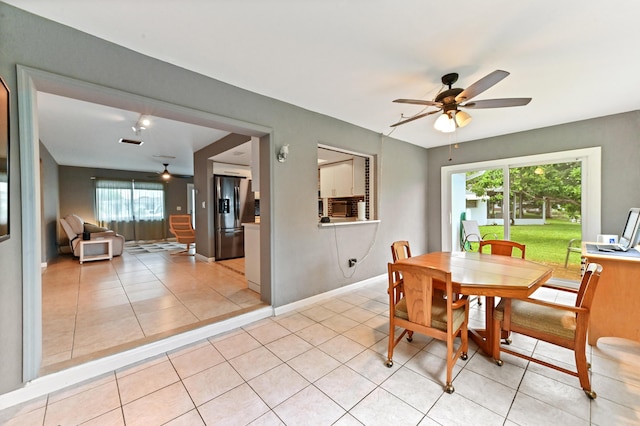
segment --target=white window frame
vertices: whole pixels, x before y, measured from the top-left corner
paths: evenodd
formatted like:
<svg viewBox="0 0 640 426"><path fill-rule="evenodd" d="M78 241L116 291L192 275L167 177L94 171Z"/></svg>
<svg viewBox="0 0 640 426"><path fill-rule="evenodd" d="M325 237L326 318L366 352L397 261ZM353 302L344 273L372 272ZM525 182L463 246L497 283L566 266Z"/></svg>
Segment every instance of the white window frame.
<svg viewBox="0 0 640 426"><path fill-rule="evenodd" d="M507 170L511 168L554 163L573 162L581 161L582 175L582 201L581 205L582 217L582 240L594 241L601 230L601 147L588 148L495 160L446 166L441 167L441 246L443 251L452 251L454 247L454 241L458 241L457 235L458 231L453 225L452 210L452 179L454 175L482 169L500 169ZM509 193L508 179L505 179L504 193ZM504 203L507 210L509 203Z"/></svg>

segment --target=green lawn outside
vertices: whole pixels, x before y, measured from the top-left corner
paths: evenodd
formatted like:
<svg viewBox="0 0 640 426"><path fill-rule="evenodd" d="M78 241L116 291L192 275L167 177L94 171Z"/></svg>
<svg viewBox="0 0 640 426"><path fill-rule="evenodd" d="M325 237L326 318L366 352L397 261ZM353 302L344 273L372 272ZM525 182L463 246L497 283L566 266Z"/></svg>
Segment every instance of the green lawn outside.
<svg viewBox="0 0 640 426"><path fill-rule="evenodd" d="M548 264L564 265L569 240L576 238L581 239L581 224L558 219L547 219L546 225L512 225L510 239L526 245L526 257L530 260ZM487 225L489 226L480 226L481 235L496 233L501 239L504 234L503 226ZM580 264L580 256L574 255L569 258L570 264ZM490 234L486 239L493 238ZM474 250L478 246L474 246Z"/></svg>

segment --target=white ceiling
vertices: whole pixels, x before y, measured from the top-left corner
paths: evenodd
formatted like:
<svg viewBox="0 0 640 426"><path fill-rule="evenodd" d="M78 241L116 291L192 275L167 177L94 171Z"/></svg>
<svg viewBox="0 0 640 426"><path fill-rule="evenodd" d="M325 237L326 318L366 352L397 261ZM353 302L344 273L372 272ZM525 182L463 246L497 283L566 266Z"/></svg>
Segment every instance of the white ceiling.
<svg viewBox="0 0 640 426"><path fill-rule="evenodd" d="M285 0L191 0L187 1L73 0L4 0L10 4L131 49L251 91L263 94L388 135L391 124L421 111L421 107L390 102L397 98L433 99L441 87L440 77L452 71L461 74L456 87L464 88L498 68L512 73L474 100L509 97L533 97L529 106L499 109L469 110L474 122L450 136L433 130L434 115L397 127L392 136L420 146L431 147L509 133L640 109L640 60L638 54L640 3L630 0L544 0L524 2L496 0L441 2L418 0L327 0L322 2Z"/></svg>

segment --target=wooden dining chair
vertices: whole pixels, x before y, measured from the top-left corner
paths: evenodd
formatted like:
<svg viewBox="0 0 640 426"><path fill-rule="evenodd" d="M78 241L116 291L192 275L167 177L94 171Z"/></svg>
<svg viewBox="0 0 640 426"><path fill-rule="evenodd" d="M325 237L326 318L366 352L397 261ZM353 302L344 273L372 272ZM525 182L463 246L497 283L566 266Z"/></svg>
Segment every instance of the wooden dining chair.
<svg viewBox="0 0 640 426"><path fill-rule="evenodd" d="M411 257L411 252L409 242L405 240L400 240L392 243L391 246L392 258L394 263L401 259L405 259Z"/></svg>
<svg viewBox="0 0 640 426"><path fill-rule="evenodd" d="M386 363L387 367L393 367L393 350L406 334L409 342L415 332L447 342L447 352L446 359L447 369L444 390L448 393L454 393L452 382L452 371L457 359L467 360L468 342L468 328L469 306L467 296L454 298L451 276L450 272L437 269L400 263L388 263L388 269L390 310L388 356ZM446 298L432 297L435 285L444 286ZM454 342L456 337L460 337L460 344L454 349ZM405 328L396 338L396 327ZM401 282L403 287L402 296L399 295ZM401 274L402 280L397 279Z"/></svg>
<svg viewBox="0 0 640 426"><path fill-rule="evenodd" d="M526 246L517 242L508 240L484 240L479 243L479 247L478 251L482 254L484 247L488 246L491 254L510 256L514 256L514 249L518 249L520 253L519 258L520 256L523 260L525 257ZM516 250L516 256L518 253Z"/></svg>
<svg viewBox="0 0 640 426"><path fill-rule="evenodd" d="M602 270L602 265L592 263L587 266L579 288L576 292L576 299L575 306L570 306L529 298L524 300L512 299L502 299L495 309L493 317L493 333L499 333L503 330L511 331L526 335L549 343L563 347L574 351L576 368L575 372L559 366L501 346L499 339L494 339L493 357L497 364L501 366L500 352L504 352L551 368L578 377L582 388L589 398L595 399L597 395L591 388L588 371L590 367L586 359L586 342L590 311L597 286Z"/></svg>
<svg viewBox="0 0 640 426"><path fill-rule="evenodd" d="M186 250L170 253L173 254L194 255L190 253L190 245L195 242L195 231L191 224L191 215L170 215L169 220L170 231L176 238L177 242L187 244Z"/></svg>

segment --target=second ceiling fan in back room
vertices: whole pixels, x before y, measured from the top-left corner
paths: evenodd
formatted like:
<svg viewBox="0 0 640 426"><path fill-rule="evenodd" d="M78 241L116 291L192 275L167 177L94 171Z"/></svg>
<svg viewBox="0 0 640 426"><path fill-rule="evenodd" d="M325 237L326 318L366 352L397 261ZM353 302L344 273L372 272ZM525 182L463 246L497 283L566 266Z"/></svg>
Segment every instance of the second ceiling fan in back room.
<svg viewBox="0 0 640 426"><path fill-rule="evenodd" d="M412 104L438 108L438 109L420 113L390 126L395 127L421 118L432 114L441 113L434 125L437 130L447 133L455 131L459 127L465 127L471 120L471 116L459 108L470 109L499 108L505 107L524 106L530 102L532 98L508 98L481 100L470 102L473 98L495 85L509 75L508 71L496 70L477 81L465 89L451 87L458 79L458 73L451 73L444 75L441 79L443 85L448 86L448 89L442 91L432 100L406 99L397 99L393 101L397 103Z"/></svg>

